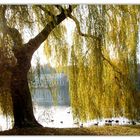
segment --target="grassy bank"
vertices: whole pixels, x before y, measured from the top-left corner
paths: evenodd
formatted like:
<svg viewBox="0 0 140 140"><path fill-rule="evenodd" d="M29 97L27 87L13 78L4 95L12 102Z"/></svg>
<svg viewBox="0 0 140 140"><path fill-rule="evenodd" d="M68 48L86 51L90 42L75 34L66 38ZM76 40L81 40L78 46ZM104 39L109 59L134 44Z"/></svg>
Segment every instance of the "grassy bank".
<svg viewBox="0 0 140 140"><path fill-rule="evenodd" d="M0 131L0 135L97 135L95 136L102 135L111 135L115 136L119 135L123 136L132 136L130 135L136 136L140 136L140 125L138 126L134 125L136 126L106 126L100 127L96 126L88 128L45 128L47 127L41 128L27 128L17 129L13 129L1 132Z"/></svg>

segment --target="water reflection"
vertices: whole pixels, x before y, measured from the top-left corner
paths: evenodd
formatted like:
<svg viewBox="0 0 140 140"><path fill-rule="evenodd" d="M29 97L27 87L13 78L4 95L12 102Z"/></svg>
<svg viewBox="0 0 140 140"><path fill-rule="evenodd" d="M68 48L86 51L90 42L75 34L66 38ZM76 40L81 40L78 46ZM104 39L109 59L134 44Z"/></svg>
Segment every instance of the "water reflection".
<svg viewBox="0 0 140 140"><path fill-rule="evenodd" d="M70 101L68 93L68 86L62 86L58 88L53 88L50 90L47 88L34 88L32 91L32 97L33 103L38 104L36 105L44 107L53 106L55 104L59 106L70 106Z"/></svg>
<svg viewBox="0 0 140 140"><path fill-rule="evenodd" d="M62 86L56 89L54 87L52 90L52 93L49 89L45 88L37 88L32 91L33 92L32 96L34 109L34 113L36 118L38 122L44 126L49 127L65 128L68 127L76 127L76 126L73 122L72 111L71 113L70 103L70 99L68 93L68 86ZM57 100L55 107L54 105L55 104L54 101L55 99ZM54 98L52 94L55 94L55 98L54 100Z"/></svg>
<svg viewBox="0 0 140 140"><path fill-rule="evenodd" d="M71 110L70 105L70 99L68 93L68 86L62 86L58 88L52 88L52 94L51 91L47 88L34 88L32 91L33 108L35 117L36 117L37 121L45 127L57 127L59 128L64 127L62 128L71 127L76 127L73 123L73 119ZM0 131L7 130L12 128L12 121L10 117L11 116L6 116L0 115L0 121L1 119L0 126ZM55 94L57 102L54 107L54 97L51 95L54 94Z"/></svg>

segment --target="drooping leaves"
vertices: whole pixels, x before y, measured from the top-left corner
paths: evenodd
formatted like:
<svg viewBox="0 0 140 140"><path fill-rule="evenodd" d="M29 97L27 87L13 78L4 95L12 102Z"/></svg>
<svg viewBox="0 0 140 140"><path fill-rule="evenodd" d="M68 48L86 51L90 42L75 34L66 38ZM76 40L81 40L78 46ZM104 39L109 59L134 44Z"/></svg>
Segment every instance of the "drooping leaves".
<svg viewBox="0 0 140 140"><path fill-rule="evenodd" d="M61 44L61 46L53 50L54 52L59 54L55 59L59 61L59 66L65 68L67 67L67 72L69 79L69 90L71 98L71 104L74 115L74 117L84 121L95 118L122 116L130 118L138 118L138 110L136 98L138 97L136 86L137 76L137 52L138 42L139 20L139 6L131 5L92 5L80 5L75 9L73 14L77 18L76 23L77 25L79 21L78 29L73 33L72 41L73 39L73 46L67 46L68 54L67 53L68 58L63 54L63 50L64 44ZM67 59L66 64L60 63L62 61ZM55 48L53 45L51 47L48 43L48 47ZM81 29L80 35L78 33ZM61 57L64 60L60 60ZM79 36L81 35L84 37Z"/></svg>

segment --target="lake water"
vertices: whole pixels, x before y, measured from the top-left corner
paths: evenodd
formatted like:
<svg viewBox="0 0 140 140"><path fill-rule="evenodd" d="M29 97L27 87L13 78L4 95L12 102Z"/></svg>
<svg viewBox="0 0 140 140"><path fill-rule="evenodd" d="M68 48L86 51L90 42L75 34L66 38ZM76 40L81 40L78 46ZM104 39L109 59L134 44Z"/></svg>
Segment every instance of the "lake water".
<svg viewBox="0 0 140 140"><path fill-rule="evenodd" d="M34 89L32 92L33 92L32 96L34 108L34 113L36 118L38 122L44 126L49 127L65 128L68 127L76 127L76 125L74 125L73 117L72 116L72 112L70 106L70 99L68 93L68 86L61 86L63 87L59 87L56 91L56 89L53 89L52 93L49 89L41 88ZM56 95L55 96L56 101L57 100L55 107L54 104L56 103L54 103L52 94Z"/></svg>
<svg viewBox="0 0 140 140"><path fill-rule="evenodd" d="M70 99L68 93L68 86L62 86L57 89L53 88L51 92L48 88L34 88L32 91L32 97L34 114L37 121L45 127L51 127L64 128L77 127L77 125L75 125L73 119L70 104ZM0 130L6 130L12 128L12 121L10 117L8 117L0 115L0 121L1 119L0 126ZM56 98L57 102L53 103Z"/></svg>

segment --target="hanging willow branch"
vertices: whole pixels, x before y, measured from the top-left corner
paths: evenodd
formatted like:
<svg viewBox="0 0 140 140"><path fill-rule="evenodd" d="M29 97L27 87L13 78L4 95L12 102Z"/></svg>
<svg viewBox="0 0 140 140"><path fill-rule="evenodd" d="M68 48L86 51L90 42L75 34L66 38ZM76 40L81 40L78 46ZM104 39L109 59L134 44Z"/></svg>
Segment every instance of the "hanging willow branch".
<svg viewBox="0 0 140 140"><path fill-rule="evenodd" d="M103 55L103 53L101 53L101 55L103 59L104 60L112 67L114 71L115 71L121 75L123 75L121 71L119 70L118 69L114 64Z"/></svg>
<svg viewBox="0 0 140 140"><path fill-rule="evenodd" d="M80 36L86 37L89 38L87 37L94 39L99 39L99 37L89 34L83 33L80 28L79 22L76 17L75 17L70 14L69 17L70 18L75 22L77 29L78 32Z"/></svg>
<svg viewBox="0 0 140 140"><path fill-rule="evenodd" d="M85 37L95 39L97 40L101 38L90 34L83 33L80 28L79 22L76 17L75 17L70 14L70 16L69 17L75 22L79 35ZM108 60L103 54L102 52L101 54L102 58L107 62L108 62L111 67L118 73L122 75L123 75L113 63L110 63L112 62ZM86 55L88 53L90 49L89 48L86 52Z"/></svg>

